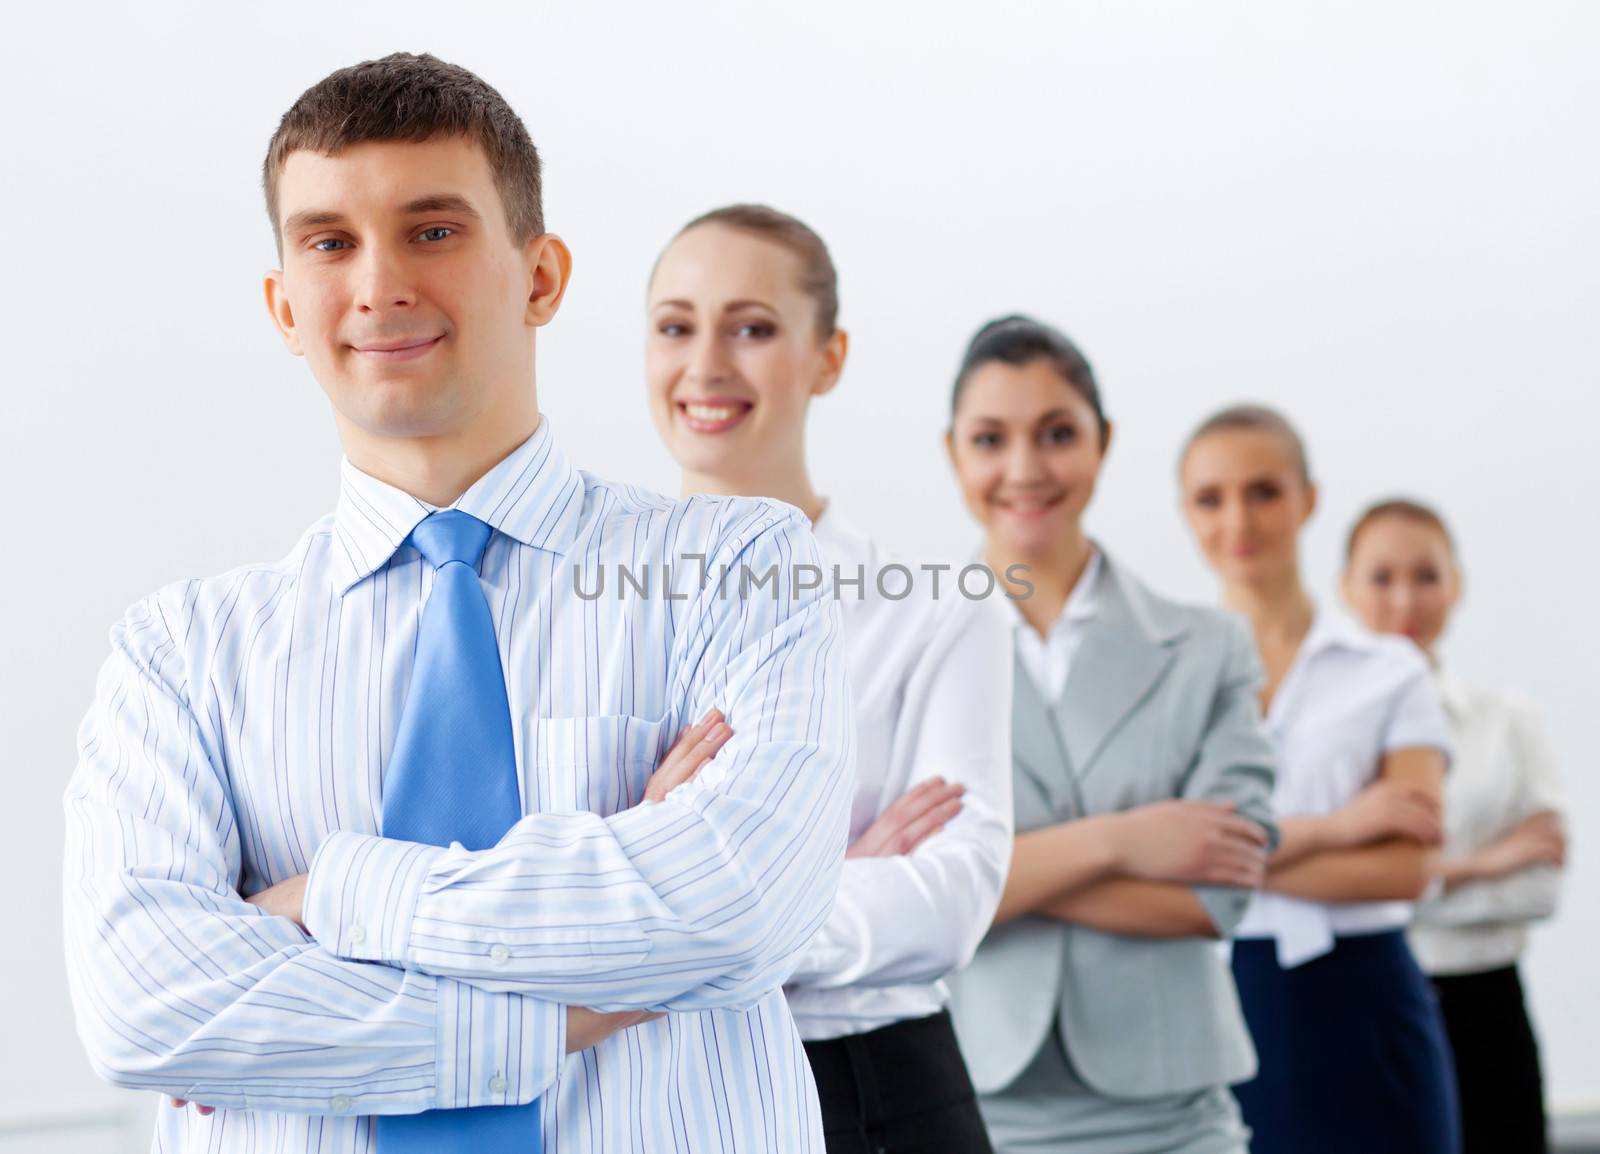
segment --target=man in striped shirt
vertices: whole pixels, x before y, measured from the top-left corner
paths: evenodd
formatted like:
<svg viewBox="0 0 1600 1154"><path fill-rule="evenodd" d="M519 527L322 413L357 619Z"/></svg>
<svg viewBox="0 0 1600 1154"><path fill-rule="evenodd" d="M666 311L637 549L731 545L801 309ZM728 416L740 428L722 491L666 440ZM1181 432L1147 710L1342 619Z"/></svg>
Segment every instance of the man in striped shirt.
<svg viewBox="0 0 1600 1154"><path fill-rule="evenodd" d="M803 515L784 504L736 498L669 499L574 470L536 407L534 333L558 311L571 257L540 219L538 158L520 120L480 78L430 57L399 54L336 72L305 93L282 119L263 174L282 267L267 275L266 298L280 335L328 393L345 453L339 503L280 560L172 585L135 604L114 628L67 792L66 941L79 1032L97 1070L111 1081L195 1103L160 1113L156 1151L380 1153L374 1116L539 1100L546 1152L822 1151L814 1085L780 987L831 904L845 847L853 748L836 604L794 574L819 559ZM525 816L491 849L436 848L382 837L383 788L434 572L406 540L421 519L448 506L492 527L478 573L500 648ZM726 718L715 757L702 765L673 741L713 709ZM619 576L655 572L645 592Z"/></svg>

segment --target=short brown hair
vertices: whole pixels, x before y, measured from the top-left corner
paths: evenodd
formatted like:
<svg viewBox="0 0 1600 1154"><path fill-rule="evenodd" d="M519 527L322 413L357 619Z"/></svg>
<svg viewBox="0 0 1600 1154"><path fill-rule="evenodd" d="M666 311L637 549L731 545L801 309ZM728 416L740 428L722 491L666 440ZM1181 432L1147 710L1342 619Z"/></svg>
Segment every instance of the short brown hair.
<svg viewBox="0 0 1600 1154"><path fill-rule="evenodd" d="M817 333L824 340L836 332L839 303L837 273L826 245L815 231L797 218L765 205L753 204L734 204L709 211L693 219L681 228L674 239L702 225L716 224L742 231L773 241L796 255L801 263L801 289L815 301L817 313Z"/></svg>
<svg viewBox="0 0 1600 1154"><path fill-rule="evenodd" d="M1442 537L1451 555L1455 555L1454 539L1442 516L1430 506L1408 498L1393 497L1372 504L1357 518L1347 537L1345 556L1347 566L1353 556L1360 535L1375 522L1384 518L1392 517L1410 521L1436 530Z"/></svg>
<svg viewBox="0 0 1600 1154"><path fill-rule="evenodd" d="M1203 438L1213 433L1232 430L1250 430L1266 432L1279 437L1288 445L1299 479L1306 485L1312 484L1308 456L1303 439L1288 419L1276 410L1261 404L1239 404L1220 410L1204 420L1187 439L1179 459L1180 467L1195 444Z"/></svg>
<svg viewBox="0 0 1600 1154"><path fill-rule="evenodd" d="M427 54L396 53L335 71L305 91L285 113L270 142L262 172L263 189L276 244L281 255L282 241L278 216L277 184L288 155L298 149L336 156L343 148L368 141L422 141L462 135L484 149L502 201L513 241L520 246L544 231L539 156L523 123L498 92L472 72Z"/></svg>

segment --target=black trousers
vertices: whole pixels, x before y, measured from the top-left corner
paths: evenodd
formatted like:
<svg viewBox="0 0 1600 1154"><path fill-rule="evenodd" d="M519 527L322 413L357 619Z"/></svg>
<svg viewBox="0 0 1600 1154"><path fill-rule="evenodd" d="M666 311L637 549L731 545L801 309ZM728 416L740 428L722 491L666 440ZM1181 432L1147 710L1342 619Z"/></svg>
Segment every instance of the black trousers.
<svg viewBox="0 0 1600 1154"><path fill-rule="evenodd" d="M1513 966L1477 973L1433 977L1455 1063L1464 1133L1464 1154L1545 1154L1548 1147L1538 1046L1527 1013L1518 970Z"/></svg>
<svg viewBox="0 0 1600 1154"><path fill-rule="evenodd" d="M896 1023L865 1034L804 1044L819 1092L827 1154L993 1154L976 1102L975 1094L947 1011L933 1016Z"/></svg>

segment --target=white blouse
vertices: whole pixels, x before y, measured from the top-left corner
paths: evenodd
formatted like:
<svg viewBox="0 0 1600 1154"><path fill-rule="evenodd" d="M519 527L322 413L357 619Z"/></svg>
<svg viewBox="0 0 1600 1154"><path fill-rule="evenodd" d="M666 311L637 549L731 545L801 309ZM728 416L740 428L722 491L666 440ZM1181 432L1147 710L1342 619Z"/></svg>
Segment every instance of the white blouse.
<svg viewBox="0 0 1600 1154"><path fill-rule="evenodd" d="M837 576L857 736L857 779L849 839L856 840L886 808L915 785L936 775L966 787L961 813L909 855L847 859L832 912L804 952L784 991L802 1038L809 1041L863 1033L895 1022L938 1013L949 999L942 977L968 963L993 920L1010 862L1013 826L1011 740L1013 653L1003 592L971 601L957 588L958 567L936 575L885 552L829 506L813 527L826 569L824 588L833 588ZM891 571L879 592L878 573L893 564L905 565L915 579Z"/></svg>
<svg viewBox="0 0 1600 1154"><path fill-rule="evenodd" d="M1041 635L1023 615L1016 602L1004 600L1012 618L1016 656L1044 701L1054 703L1060 701L1071 670L1073 658L1098 610L1097 594L1102 566L1101 553L1095 548L1084 571L1074 585L1060 613L1046 634Z"/></svg>
<svg viewBox="0 0 1600 1154"><path fill-rule="evenodd" d="M1451 753L1449 724L1425 657L1408 639L1373 634L1339 612L1318 609L1310 630L1272 700L1265 721L1280 758L1273 800L1274 812L1281 817L1328 815L1343 807L1378 777L1384 754L1401 749L1427 746ZM1412 903L1401 901L1322 904L1268 892L1257 892L1234 936L1241 938L1276 938L1279 963L1289 969L1332 951L1335 935L1369 933L1406 926L1411 919Z"/></svg>
<svg viewBox="0 0 1600 1154"><path fill-rule="evenodd" d="M1562 794L1555 760L1532 704L1519 695L1469 688L1445 670L1437 677L1455 736L1457 759L1445 786L1446 857L1463 857L1485 848L1535 812L1562 809ZM1431 974L1480 972L1514 964L1525 946L1527 923L1556 912L1562 872L1554 867L1540 865L1500 878L1472 882L1431 896L1418 905L1411 941L1420 964Z"/></svg>

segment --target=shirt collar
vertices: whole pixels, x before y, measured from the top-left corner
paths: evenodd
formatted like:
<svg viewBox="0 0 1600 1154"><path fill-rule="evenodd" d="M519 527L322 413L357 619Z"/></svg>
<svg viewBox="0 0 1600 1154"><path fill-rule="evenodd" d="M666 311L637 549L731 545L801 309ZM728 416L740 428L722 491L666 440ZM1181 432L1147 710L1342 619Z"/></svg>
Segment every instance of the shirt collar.
<svg viewBox="0 0 1600 1154"><path fill-rule="evenodd" d="M1095 547L1084 570L1073 587L1059 615L1051 625L1049 636L1064 632L1094 618L1099 612L1099 589L1102 570L1102 553ZM1033 627L1022 613L1018 601L1007 599L1014 617L1014 623L1017 628L1033 631Z"/></svg>
<svg viewBox="0 0 1600 1154"><path fill-rule="evenodd" d="M582 505L582 480L557 444L543 415L533 435L469 487L451 507L464 511L524 545L563 553L576 536ZM341 462L341 491L334 519L334 533L341 546L342 593L383 567L419 522L435 511L436 507L360 470L345 457Z"/></svg>
<svg viewBox="0 0 1600 1154"><path fill-rule="evenodd" d="M1435 668L1435 675L1441 698L1446 709L1453 719L1458 721L1468 715L1470 708L1467 687L1453 672L1449 667L1441 665Z"/></svg>
<svg viewBox="0 0 1600 1154"><path fill-rule="evenodd" d="M1302 644L1302 651L1308 660L1326 650L1340 648L1368 652L1378 649L1382 644L1381 638L1341 611L1317 604L1314 608L1312 624Z"/></svg>

